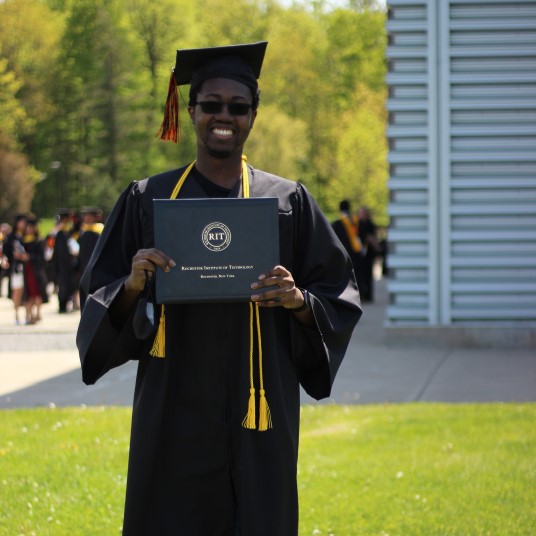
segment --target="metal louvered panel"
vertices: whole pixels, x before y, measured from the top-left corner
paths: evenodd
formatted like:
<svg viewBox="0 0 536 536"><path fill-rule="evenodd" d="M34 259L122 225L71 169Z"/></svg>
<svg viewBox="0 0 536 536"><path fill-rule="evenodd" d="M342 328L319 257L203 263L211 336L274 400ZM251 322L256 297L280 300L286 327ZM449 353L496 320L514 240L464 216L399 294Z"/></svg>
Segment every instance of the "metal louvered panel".
<svg viewBox="0 0 536 536"><path fill-rule="evenodd" d="M536 0L388 0L388 86L390 189L390 225L389 236L391 278L388 284L391 304L387 312L387 326L447 326L502 325L536 327Z"/></svg>
<svg viewBox="0 0 536 536"><path fill-rule="evenodd" d="M390 171L390 196L389 265L392 276L388 284L391 298L387 313L388 323L417 324L428 324L434 315L433 311L435 300L431 292L431 278L434 273L431 269L431 203L430 176L433 171L433 146L430 142L431 130L434 120L430 113L433 96L431 92L429 72L431 68L430 47L430 37L433 33L431 25L430 12L427 1L395 1L389 3L387 26L389 45L387 49L389 96L387 106L389 117L388 137L390 145L389 155Z"/></svg>
<svg viewBox="0 0 536 536"><path fill-rule="evenodd" d="M449 322L454 324L473 321L531 323L536 322L536 281L517 277L518 270L536 268L536 228L528 224L527 218L536 218L536 123L528 120L536 115L536 1L477 2L460 0L450 2L447 58L451 69L449 79L444 81L450 93L448 116L450 171L449 175L450 227L450 252L453 270L450 280ZM467 115L478 114L479 121L471 123L461 114L460 109ZM489 225L484 227L478 218L487 218ZM491 275L483 281L483 272Z"/></svg>

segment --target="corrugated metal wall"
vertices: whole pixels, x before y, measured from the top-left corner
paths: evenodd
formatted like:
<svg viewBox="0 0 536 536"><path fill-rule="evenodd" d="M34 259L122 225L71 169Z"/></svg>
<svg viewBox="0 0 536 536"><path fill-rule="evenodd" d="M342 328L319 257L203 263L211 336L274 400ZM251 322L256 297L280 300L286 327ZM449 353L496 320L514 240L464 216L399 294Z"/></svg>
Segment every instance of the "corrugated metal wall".
<svg viewBox="0 0 536 536"><path fill-rule="evenodd" d="M536 1L450 0L409 1L392 0L387 2L389 43L388 47L390 199L389 262L392 277L388 285L391 300L387 321L389 325L471 326L536 325Z"/></svg>

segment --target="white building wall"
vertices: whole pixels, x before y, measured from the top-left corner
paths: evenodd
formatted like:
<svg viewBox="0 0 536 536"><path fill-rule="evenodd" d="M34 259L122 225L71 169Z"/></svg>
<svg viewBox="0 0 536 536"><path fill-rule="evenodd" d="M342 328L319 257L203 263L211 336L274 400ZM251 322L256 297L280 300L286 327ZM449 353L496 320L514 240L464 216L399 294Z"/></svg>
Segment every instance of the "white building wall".
<svg viewBox="0 0 536 536"><path fill-rule="evenodd" d="M532 331L536 326L536 0L391 0L387 2L389 114L390 205L389 260L391 278L388 284L390 299L387 315L387 326L451 326L524 327Z"/></svg>

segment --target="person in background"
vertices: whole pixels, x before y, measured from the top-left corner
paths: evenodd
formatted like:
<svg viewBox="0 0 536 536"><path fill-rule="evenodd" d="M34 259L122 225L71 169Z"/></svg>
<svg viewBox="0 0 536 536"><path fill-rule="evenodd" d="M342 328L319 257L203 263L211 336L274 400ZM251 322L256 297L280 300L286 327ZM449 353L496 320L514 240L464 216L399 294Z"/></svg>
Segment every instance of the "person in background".
<svg viewBox="0 0 536 536"><path fill-rule="evenodd" d="M72 220L72 211L67 209L63 209L58 212L56 219L56 224L50 236L53 240L52 254L51 263L53 267L54 279L57 290L59 309L59 313L68 313L68 304L72 304L75 290L75 274L79 247L75 240L70 236L70 231ZM48 247L50 247L52 240L48 240Z"/></svg>
<svg viewBox="0 0 536 536"><path fill-rule="evenodd" d="M69 230L68 246L70 252L75 258L73 272L73 281L72 306L73 311L80 311L80 299L79 286L82 273L80 266L80 239L82 232L82 228L83 222L81 213L73 213L71 226Z"/></svg>
<svg viewBox="0 0 536 536"><path fill-rule="evenodd" d="M12 232L12 226L5 222L0 225L0 297L4 296L4 278L7 282L9 278L9 263L7 258L4 252L4 244L8 235ZM7 285L5 291L7 296L8 292Z"/></svg>
<svg viewBox="0 0 536 536"><path fill-rule="evenodd" d="M179 51L169 88L161 139L177 139L177 85L190 85L188 115L196 134L196 159L185 166L130 184L121 195L111 213L81 281L81 292L86 296L77 335L83 382L91 385L111 369L133 359L139 361L134 399L123 534L127 536L169 535L208 536L298 536L298 503L297 470L300 412L300 385L317 400L328 396L361 311L351 260L310 193L302 184L253 168L244 158L243 149L257 116L259 96L258 80L267 42ZM171 259L168 253L155 248L153 199L224 198L268 197L277 199L278 209L280 263L261 274L253 269L249 301L155 305L151 297L156 271L181 270L180 259ZM179 229L168 230L180 239Z"/></svg>
<svg viewBox="0 0 536 536"><path fill-rule="evenodd" d="M378 228L378 255L381 260L381 276L386 278L389 274L388 263L388 236L386 228Z"/></svg>
<svg viewBox="0 0 536 536"><path fill-rule="evenodd" d="M85 271L98 240L103 230L104 226L101 220L102 218L102 210L97 207L83 207L81 210L82 221L81 232L80 236L78 240L80 246L79 257L79 268L81 275Z"/></svg>
<svg viewBox="0 0 536 536"><path fill-rule="evenodd" d="M360 293L362 292L365 257L365 249L359 237L359 220L356 214L352 212L350 200L345 199L340 202L339 207L339 219L333 222L332 226L337 236L347 251L352 261L357 282Z"/></svg>
<svg viewBox="0 0 536 536"><path fill-rule="evenodd" d="M370 211L368 207L364 206L358 210L359 224L359 236L362 243L366 249L363 266L362 287L359 291L363 302L372 302L374 298L374 286L373 269L374 263L379 247L378 243L376 225L372 222Z"/></svg>
<svg viewBox="0 0 536 536"><path fill-rule="evenodd" d="M23 245L23 241L28 217L24 214L18 214L15 218L11 233L7 237L3 248L4 254L7 260L9 277L8 296L13 301L15 316L15 321L17 325L24 323L19 316L19 309L22 305L24 290L24 263L28 261L29 257Z"/></svg>
<svg viewBox="0 0 536 536"><path fill-rule="evenodd" d="M33 216L29 216L27 221L23 244L25 249L29 256L28 260L24 265L24 301L26 308L26 324L34 324L41 321L41 309L42 303L48 303L46 266L45 255L45 242L40 238L37 219Z"/></svg>

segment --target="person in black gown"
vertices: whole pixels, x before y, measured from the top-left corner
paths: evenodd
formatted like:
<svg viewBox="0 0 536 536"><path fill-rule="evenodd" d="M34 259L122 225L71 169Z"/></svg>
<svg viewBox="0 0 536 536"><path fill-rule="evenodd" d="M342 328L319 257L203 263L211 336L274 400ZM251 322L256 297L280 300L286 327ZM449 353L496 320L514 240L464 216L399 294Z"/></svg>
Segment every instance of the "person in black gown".
<svg viewBox="0 0 536 536"><path fill-rule="evenodd" d="M161 139L176 139L176 85L191 83L188 112L197 137L196 163L131 183L121 195L109 217L80 285L85 301L77 334L84 383L92 384L112 368L134 359L139 361L134 397L123 533L128 536L167 535L202 536L296 536L298 532L297 466L300 410L300 385L317 400L328 396L362 309L350 258L305 186L257 169L244 162L243 149L257 116L258 79L267 43L179 51L171 81ZM154 248L153 199L170 199L179 185L177 198L247 197L277 197L281 263L251 282L251 302L167 304L155 306L159 332L141 329L139 324L156 270L176 270L180 261ZM158 332L165 336L164 352L155 350ZM258 310L258 327L251 330L252 310Z"/></svg>
<svg viewBox="0 0 536 536"><path fill-rule="evenodd" d="M359 221L357 215L352 213L350 201L345 199L340 202L339 207L339 218L332 223L333 230L346 249L352 261L361 299L363 299L363 293L362 288L364 284L362 280L365 273L365 254L366 250L361 242L359 234Z"/></svg>
<svg viewBox="0 0 536 536"><path fill-rule="evenodd" d="M76 290L76 276L77 256L78 254L76 241L70 237L70 226L72 222L73 215L71 210L66 209L61 209L56 217L56 225L47 239L53 252L51 261L53 277L57 288L58 302L59 307L58 313L68 313L68 304L73 302L73 296Z"/></svg>
<svg viewBox="0 0 536 536"><path fill-rule="evenodd" d="M81 223L80 232L78 238L79 249L77 269L78 273L78 277L77 288L79 288L80 279L88 264L104 226L100 220L102 217L102 210L97 207L82 207L80 212L81 216Z"/></svg>
<svg viewBox="0 0 536 536"><path fill-rule="evenodd" d="M363 264L362 275L360 275L359 285L360 295L362 302L374 302L374 263L379 251L376 226L372 220L369 207L362 206L358 211L359 225L359 237L362 243L365 247L365 252Z"/></svg>

